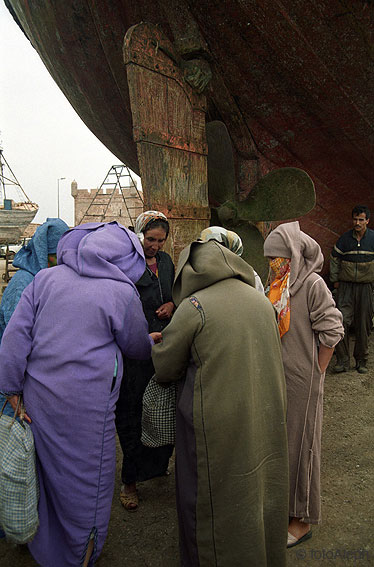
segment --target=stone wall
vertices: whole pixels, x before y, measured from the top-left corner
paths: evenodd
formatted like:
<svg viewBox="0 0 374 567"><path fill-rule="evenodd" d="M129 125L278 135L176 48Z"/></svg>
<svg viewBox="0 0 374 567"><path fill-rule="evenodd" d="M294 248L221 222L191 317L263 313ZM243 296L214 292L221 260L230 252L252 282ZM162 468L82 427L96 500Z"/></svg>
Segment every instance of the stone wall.
<svg viewBox="0 0 374 567"><path fill-rule="evenodd" d="M133 184L122 189L124 197L119 189L78 189L78 185L76 181L71 182L71 194L74 199L74 219L75 225L90 222L97 222L101 221L108 222L115 220L127 227L132 225L137 216L143 212L143 203L139 196L135 185ZM105 213L104 219L101 217Z"/></svg>

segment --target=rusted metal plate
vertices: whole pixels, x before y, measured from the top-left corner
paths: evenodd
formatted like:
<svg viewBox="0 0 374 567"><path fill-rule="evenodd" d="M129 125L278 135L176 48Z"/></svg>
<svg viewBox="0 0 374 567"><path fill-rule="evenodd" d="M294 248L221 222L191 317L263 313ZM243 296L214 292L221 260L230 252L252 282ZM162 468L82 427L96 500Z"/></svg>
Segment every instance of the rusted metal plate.
<svg viewBox="0 0 374 567"><path fill-rule="evenodd" d="M156 204L164 210L169 212L169 216L177 218L188 217L205 220L210 218L207 196L207 171L206 156L195 154L191 152L176 150L174 148L139 142L139 160L141 165L142 181L144 196L144 206L154 208Z"/></svg>
<svg viewBox="0 0 374 567"><path fill-rule="evenodd" d="M134 140L137 144L145 207L160 210L166 214L171 224L169 248L176 259L181 248L199 235L200 231L208 225L210 214L208 204L207 171L207 146L205 132L206 99L204 95L198 94L189 86L185 80L179 57L171 43L158 28L149 24L140 24L131 28L126 34L124 44L124 60L126 65L133 121Z"/></svg>
<svg viewBox="0 0 374 567"><path fill-rule="evenodd" d="M207 155L207 147L205 129L206 97L195 92L184 80L184 72L181 68L181 61L172 44L159 28L143 23L130 28L126 34L123 47L124 61L126 65L133 121L133 133L135 142L144 141L204 155Z"/></svg>
<svg viewBox="0 0 374 567"><path fill-rule="evenodd" d="M374 3L369 1L345 0L284 0L271 2L264 0L214 2L210 0L122 0L79 2L68 0L61 2L17 0L8 0L24 30L55 80L83 120L101 141L124 163L139 173L136 145L133 138L128 86L121 52L124 35L130 27L142 21L158 25L183 58L200 57L210 63L214 77L207 89L208 120L222 120L226 125L233 144L236 179L239 190L247 194L262 175L273 169L286 166L306 169L316 185L317 205L303 221L317 241L323 233L323 248L326 255L349 218L351 209L358 200L374 208L374 56Z"/></svg>

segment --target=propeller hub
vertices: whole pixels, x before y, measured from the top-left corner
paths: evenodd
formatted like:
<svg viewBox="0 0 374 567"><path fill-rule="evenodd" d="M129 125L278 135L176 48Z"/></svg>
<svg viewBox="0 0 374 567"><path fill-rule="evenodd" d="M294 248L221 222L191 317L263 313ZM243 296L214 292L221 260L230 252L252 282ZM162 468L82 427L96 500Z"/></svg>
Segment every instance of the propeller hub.
<svg viewBox="0 0 374 567"><path fill-rule="evenodd" d="M228 202L226 202L218 208L218 216L221 222L224 223L231 223L236 221L237 219L237 213L236 208L232 203Z"/></svg>

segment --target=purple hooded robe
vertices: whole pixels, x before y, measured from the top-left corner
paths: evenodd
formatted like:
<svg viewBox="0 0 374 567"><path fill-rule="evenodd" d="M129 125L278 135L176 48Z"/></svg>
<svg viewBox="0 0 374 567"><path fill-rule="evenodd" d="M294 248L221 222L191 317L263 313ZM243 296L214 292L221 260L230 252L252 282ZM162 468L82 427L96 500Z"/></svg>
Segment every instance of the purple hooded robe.
<svg viewBox="0 0 374 567"><path fill-rule="evenodd" d="M90 565L97 559L105 540L110 514L115 472L115 435L114 412L122 375L122 352L128 358L145 359L150 358L152 343L135 284L145 270L143 250L136 236L114 222L109 224L97 223L81 225L64 234L58 246L58 266L40 271L24 292L3 336L0 351L0 390L9 394L23 391L26 410L31 419L37 455L40 486L39 529L29 548L36 561L43 567L78 567L83 562L90 537L95 539Z"/></svg>

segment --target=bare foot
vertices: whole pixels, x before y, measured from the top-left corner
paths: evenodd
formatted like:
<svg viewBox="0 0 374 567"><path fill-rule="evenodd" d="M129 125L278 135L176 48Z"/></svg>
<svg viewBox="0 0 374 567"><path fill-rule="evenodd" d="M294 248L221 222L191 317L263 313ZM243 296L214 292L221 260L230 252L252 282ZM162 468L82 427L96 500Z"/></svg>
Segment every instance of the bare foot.
<svg viewBox="0 0 374 567"><path fill-rule="evenodd" d="M310 524L307 524L303 522L298 518L292 518L289 523L288 532L298 539L302 537L310 531Z"/></svg>

